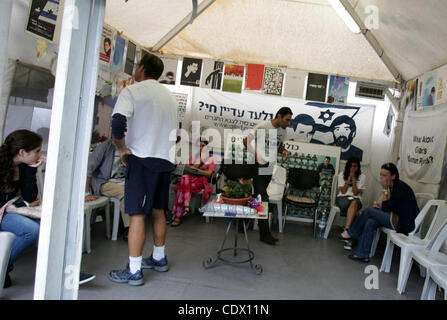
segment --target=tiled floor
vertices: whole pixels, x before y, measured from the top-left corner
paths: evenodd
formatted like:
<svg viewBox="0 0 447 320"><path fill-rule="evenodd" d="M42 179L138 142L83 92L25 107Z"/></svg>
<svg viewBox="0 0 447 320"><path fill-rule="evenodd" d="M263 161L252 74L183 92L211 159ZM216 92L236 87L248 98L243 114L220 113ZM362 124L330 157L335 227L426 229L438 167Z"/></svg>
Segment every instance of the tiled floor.
<svg viewBox="0 0 447 320"><path fill-rule="evenodd" d="M263 274L257 275L248 263L231 265L218 261L212 268L204 269L202 263L204 258L215 255L221 244L228 220L221 218L207 224L202 216L195 214L186 218L181 226L177 228L168 227L166 250L169 262L170 270L164 273L158 273L152 270L144 271L145 284L139 288L110 282L107 278L109 270L124 267L128 261L127 243L120 239L116 241L107 240L104 236L104 223L96 223L92 228L92 253L83 255L82 271L97 274L96 279L80 287L79 300L102 299L166 299L170 300L245 299L350 299L368 300L419 299L425 279L420 277L418 268L414 266L405 292L402 296L396 291L399 250L395 250L395 254L390 274L379 273L379 289L365 289L365 280L370 275L365 273L366 265L347 259L349 252L345 251L341 242L336 237L338 230L335 228L327 240L312 238L312 228L309 224L287 223L284 234L277 235L280 240L277 246L270 246L260 242L258 231L249 230L250 248L256 253L254 262L263 265ZM32 299L33 295L36 249L27 252L17 263L15 269L11 274L14 286L3 291L2 299ZM383 243L380 243L376 255L371 261L371 265L380 266L383 251ZM143 256L148 256L152 252L151 232L149 234ZM240 236L240 245L245 244ZM444 296L438 291L438 298Z"/></svg>

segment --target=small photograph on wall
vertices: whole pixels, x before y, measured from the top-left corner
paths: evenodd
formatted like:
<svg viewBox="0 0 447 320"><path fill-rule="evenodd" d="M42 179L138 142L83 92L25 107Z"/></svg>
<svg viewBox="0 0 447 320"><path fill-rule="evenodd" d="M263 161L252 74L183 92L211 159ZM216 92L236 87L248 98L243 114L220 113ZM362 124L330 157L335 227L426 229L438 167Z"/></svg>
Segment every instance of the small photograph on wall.
<svg viewBox="0 0 447 320"><path fill-rule="evenodd" d="M198 87L200 84L202 64L202 59L198 59L194 58L184 57L183 59L181 79L181 85L193 86Z"/></svg>
<svg viewBox="0 0 447 320"><path fill-rule="evenodd" d="M224 66L224 62L213 60L207 59L203 61L203 74L200 87L205 88L212 89L216 89L220 90L221 89L223 73Z"/></svg>
<svg viewBox="0 0 447 320"><path fill-rule="evenodd" d="M113 48L112 43L112 41L114 37L114 30L108 26L104 25L101 39L100 48L100 61L105 62L103 63L109 64L111 60L112 52Z"/></svg>
<svg viewBox="0 0 447 320"><path fill-rule="evenodd" d="M114 69L121 70L123 69L124 53L126 42L125 38L121 37L118 33L116 33L115 44L115 49L113 54L112 63L113 64L111 64Z"/></svg>
<svg viewBox="0 0 447 320"><path fill-rule="evenodd" d="M395 116L393 109L394 108L390 105L388 114L386 119L384 128L383 132L388 138L392 130L394 118Z"/></svg>
<svg viewBox="0 0 447 320"><path fill-rule="evenodd" d="M31 0L30 5L30 9L27 23L25 31L27 32L45 39L50 42L54 42L58 38L58 34L60 27L60 17L58 22L58 20L60 5L60 0Z"/></svg>
<svg viewBox="0 0 447 320"><path fill-rule="evenodd" d="M136 46L133 42L129 41L128 40L128 45L127 49L126 58L125 64L124 71L126 74L133 75L134 66L135 62L136 52Z"/></svg>
<svg viewBox="0 0 447 320"><path fill-rule="evenodd" d="M422 105L423 107L435 105L436 101L437 87L436 89L437 83L437 73L438 72L434 71L433 72L429 72L425 73L423 78L422 99Z"/></svg>
<svg viewBox="0 0 447 320"><path fill-rule="evenodd" d="M247 64L247 69L245 77L245 90L252 90L256 91L262 89L264 72L264 65L262 64Z"/></svg>
<svg viewBox="0 0 447 320"><path fill-rule="evenodd" d="M343 104L347 104L347 100L349 85L349 77L345 77L337 76L332 75L330 78L329 89L327 101L327 103Z"/></svg>
<svg viewBox="0 0 447 320"><path fill-rule="evenodd" d="M178 59L173 57L163 56L159 56L163 63L164 67L164 69L161 77L157 80L161 83L166 84L175 85L177 73Z"/></svg>
<svg viewBox="0 0 447 320"><path fill-rule="evenodd" d="M284 73L281 68L271 67L265 67L264 73L263 86L263 94L281 95L282 91L284 75Z"/></svg>
<svg viewBox="0 0 447 320"><path fill-rule="evenodd" d="M229 64L225 64L224 78L223 82L222 91L241 93L242 89L243 80L244 72L244 65Z"/></svg>
<svg viewBox="0 0 447 320"><path fill-rule="evenodd" d="M307 73L303 71L295 69L286 69L286 76L283 95L286 97L291 97L296 98L303 99L304 95L305 80Z"/></svg>
<svg viewBox="0 0 447 320"><path fill-rule="evenodd" d="M436 100L436 104L441 104L447 102L447 65L437 70L439 71L436 73L438 74L437 81L437 89Z"/></svg>
<svg viewBox="0 0 447 320"><path fill-rule="evenodd" d="M315 101L325 102L327 86L328 75L312 73L309 73L308 78L306 97L306 100Z"/></svg>
<svg viewBox="0 0 447 320"><path fill-rule="evenodd" d="M416 110L417 93L418 83L418 79L413 79L415 80L408 81L406 87L406 89L404 95L404 99L402 100L403 106L406 110Z"/></svg>

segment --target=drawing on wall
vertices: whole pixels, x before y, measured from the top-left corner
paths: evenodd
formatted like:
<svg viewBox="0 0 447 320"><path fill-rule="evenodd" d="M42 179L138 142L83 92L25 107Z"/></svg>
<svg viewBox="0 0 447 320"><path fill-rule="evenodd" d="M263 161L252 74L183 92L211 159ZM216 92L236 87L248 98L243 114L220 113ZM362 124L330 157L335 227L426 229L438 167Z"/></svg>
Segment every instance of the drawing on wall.
<svg viewBox="0 0 447 320"><path fill-rule="evenodd" d="M201 73L202 63L202 59L198 59L185 57L183 59L181 79L181 85L194 86L198 87L200 84Z"/></svg>
<svg viewBox="0 0 447 320"><path fill-rule="evenodd" d="M212 60L205 60L203 64L203 74L200 87L204 88L213 89L220 89L222 84L222 79L224 66L224 62Z"/></svg>
<svg viewBox="0 0 447 320"><path fill-rule="evenodd" d="M264 71L263 88L263 94L281 95L283 83L284 73L281 68L267 67L266 66Z"/></svg>

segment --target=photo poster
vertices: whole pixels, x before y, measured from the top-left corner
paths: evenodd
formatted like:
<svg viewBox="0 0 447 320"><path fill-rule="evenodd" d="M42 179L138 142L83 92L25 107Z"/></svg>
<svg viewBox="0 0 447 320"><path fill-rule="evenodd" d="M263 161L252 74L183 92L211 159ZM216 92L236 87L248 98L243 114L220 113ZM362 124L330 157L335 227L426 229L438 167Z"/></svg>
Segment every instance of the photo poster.
<svg viewBox="0 0 447 320"><path fill-rule="evenodd" d="M181 85L191 86L195 86L196 87L200 86L201 73L202 69L202 59L184 57L183 59L181 75Z"/></svg>
<svg viewBox="0 0 447 320"><path fill-rule="evenodd" d="M115 42L115 46L112 61L112 68L116 69L121 71L123 68L124 54L126 43L126 39L122 37L121 37L119 33L116 33Z"/></svg>
<svg viewBox="0 0 447 320"><path fill-rule="evenodd" d="M436 97L437 89L436 91L437 79L437 72L435 71L431 71L433 72L428 72L424 74L423 80L422 97L422 107L432 106L436 104Z"/></svg>
<svg viewBox="0 0 447 320"><path fill-rule="evenodd" d="M129 40L127 45L126 58L124 68L124 72L127 74L132 76L133 74L135 62L136 54L136 44Z"/></svg>
<svg viewBox="0 0 447 320"><path fill-rule="evenodd" d="M426 112L414 111L406 113L402 135L401 152L400 156L402 169L407 177L422 183L438 184L441 180L441 175L447 138L447 132L445 129L447 126L447 110L443 108L428 110Z"/></svg>
<svg viewBox="0 0 447 320"><path fill-rule="evenodd" d="M244 69L245 69L244 65L230 64L225 64L224 76L222 88L222 91L232 92L237 93L241 93L242 91L243 80L244 74Z"/></svg>
<svg viewBox="0 0 447 320"><path fill-rule="evenodd" d="M167 84L171 85L175 85L177 75L178 59L179 58L174 57L164 56L160 56L158 57L162 60L164 67L163 72L159 79L158 78L159 83Z"/></svg>
<svg viewBox="0 0 447 320"><path fill-rule="evenodd" d="M61 19L62 8L61 1L57 0L31 0L29 13L25 31L32 34L42 38L50 42L50 43L54 43L59 36L60 31Z"/></svg>
<svg viewBox="0 0 447 320"><path fill-rule="evenodd" d="M330 78L329 85L329 89L327 101L328 103L345 104L347 103L347 99L349 86L349 77L345 77L334 75L333 74Z"/></svg>
<svg viewBox="0 0 447 320"><path fill-rule="evenodd" d="M282 69L281 68L273 67L265 67L264 73L263 86L263 93L266 94L276 95L280 96L282 94L282 90L284 78L284 73Z"/></svg>
<svg viewBox="0 0 447 320"><path fill-rule="evenodd" d="M339 171L340 155L340 147L321 145L316 145L308 143L291 141L284 141L285 148L289 153L287 160L283 162L281 155L278 155L277 165L284 167L286 169L295 168L316 171L320 174L320 184L323 188L320 198L318 209L319 214L326 210L328 215L335 200L337 185L334 181L337 177ZM313 217L313 210L294 208L291 205L291 216L305 217L304 218ZM289 192L293 195L301 197L313 197L320 187L315 187L314 189L303 191L293 189ZM329 161L326 167L325 161L327 157ZM329 168L334 169L329 171Z"/></svg>
<svg viewBox="0 0 447 320"><path fill-rule="evenodd" d="M418 83L418 79L413 79L415 80L408 81L406 85L406 89L404 94L404 98L402 100L403 106L405 110L409 110L411 111L416 110L417 104L417 97Z"/></svg>
<svg viewBox="0 0 447 320"><path fill-rule="evenodd" d="M179 124L183 122L186 112L188 96L187 94L173 92L173 94L175 97L178 103L177 120ZM181 128L181 125L178 126Z"/></svg>
<svg viewBox="0 0 447 320"><path fill-rule="evenodd" d="M114 29L104 24L101 38L100 51L100 61L104 63L109 64L110 63L113 50Z"/></svg>
<svg viewBox="0 0 447 320"><path fill-rule="evenodd" d="M417 78L417 88L416 97L417 95L416 104L416 109L418 110L422 109L422 92L423 80L423 76Z"/></svg>
<svg viewBox="0 0 447 320"><path fill-rule="evenodd" d="M222 85L223 72L224 68L224 62L210 59L205 59L203 62L203 66L202 77L200 87L210 89L215 89L220 90Z"/></svg>
<svg viewBox="0 0 447 320"><path fill-rule="evenodd" d="M447 65L445 66L440 68L437 73L438 77L437 78L437 89L436 100L436 104L442 104L446 102L447 102Z"/></svg>
<svg viewBox="0 0 447 320"><path fill-rule="evenodd" d="M374 105L340 105L312 102L293 98L289 98L245 92L243 96L221 91L201 90L195 90L192 97L191 108L192 121L199 121L202 128L217 128L223 138L226 129L243 130L252 129L262 121L272 120L277 111L282 107L289 107L293 113L291 124L286 130L288 140L315 144L341 147L343 150L340 157L342 161L354 156L358 158L365 164L370 162L371 142L375 109Z"/></svg>
<svg viewBox="0 0 447 320"><path fill-rule="evenodd" d="M393 127L393 123L395 115L392 105L390 105L384 128L383 133L388 137L389 137Z"/></svg>
<svg viewBox="0 0 447 320"><path fill-rule="evenodd" d="M247 64L247 68L245 78L245 90L249 90L258 91L262 89L264 73L264 65L262 64Z"/></svg>
<svg viewBox="0 0 447 320"><path fill-rule="evenodd" d="M328 75L312 73L309 73L308 78L307 88L306 95L306 100L315 101L325 102L326 100L326 93L327 87Z"/></svg>
<svg viewBox="0 0 447 320"><path fill-rule="evenodd" d="M304 90L307 73L303 71L295 69L286 69L286 78L285 80L283 96L288 97L303 99L304 97Z"/></svg>

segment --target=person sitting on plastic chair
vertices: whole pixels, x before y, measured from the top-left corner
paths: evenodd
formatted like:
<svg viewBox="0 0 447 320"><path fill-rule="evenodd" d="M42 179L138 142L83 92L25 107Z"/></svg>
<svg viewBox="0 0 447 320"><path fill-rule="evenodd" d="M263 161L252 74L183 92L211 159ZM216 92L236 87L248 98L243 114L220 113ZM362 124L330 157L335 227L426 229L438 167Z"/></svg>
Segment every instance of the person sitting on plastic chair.
<svg viewBox="0 0 447 320"><path fill-rule="evenodd" d="M103 142L95 148L89 157L88 162L86 189L86 194L85 201L87 202L96 200L100 194L107 197L114 197L120 200L120 210L124 228L123 238L126 242L127 240L130 221L129 215L125 214L124 207L124 184L126 172L126 168L121 162L118 150L116 146L111 139L110 139ZM89 193L91 189L93 194Z"/></svg>
<svg viewBox="0 0 447 320"><path fill-rule="evenodd" d="M202 197L203 203L204 205L209 199L212 192L212 188L209 184L209 179L213 174L216 168L215 158L209 155L206 147L208 143L206 140L200 140L200 150L198 154L190 159L190 164L186 167L189 169L187 174L183 174L180 180L176 185L174 189L176 193L175 202L172 212L173 218L172 216L171 227L178 227L182 222L183 217L190 212L190 205L191 197L201 191L204 190Z"/></svg>
<svg viewBox="0 0 447 320"><path fill-rule="evenodd" d="M349 229L355 219L357 213L362 207L361 196L365 187L366 176L361 171L360 159L352 157L347 160L343 173L342 171L338 176L338 189L339 191L336 200L336 204L340 209L340 215L345 215L346 219L344 231L345 230ZM346 241L344 247L347 251L352 249L352 241Z"/></svg>
<svg viewBox="0 0 447 320"><path fill-rule="evenodd" d="M374 206L368 208L357 218L352 226L339 235L339 239L343 241L354 239L359 240L354 254L349 255L350 259L357 261L368 263L372 244L376 231L378 227L384 227L395 230L406 235L414 229L415 225L415 219L419 212L419 210L413 190L404 182L399 179L399 173L397 168L392 162L382 165L380 172L380 183L383 187L382 194L382 203L374 202Z"/></svg>

